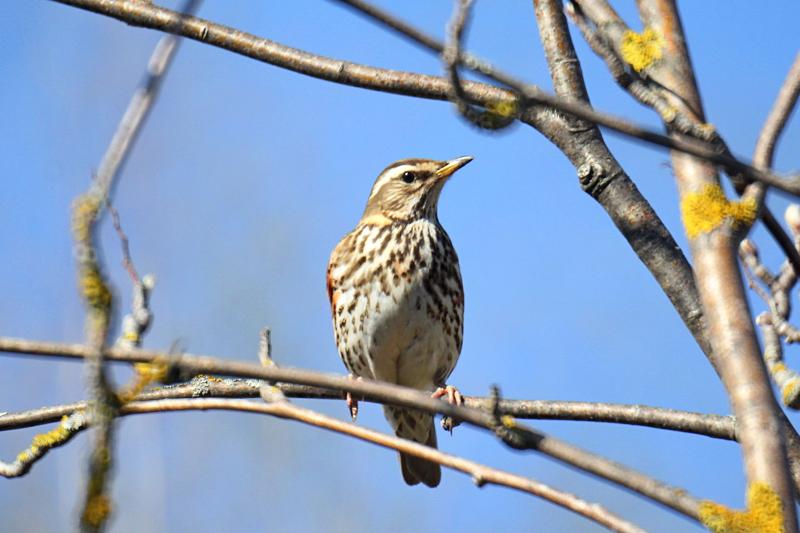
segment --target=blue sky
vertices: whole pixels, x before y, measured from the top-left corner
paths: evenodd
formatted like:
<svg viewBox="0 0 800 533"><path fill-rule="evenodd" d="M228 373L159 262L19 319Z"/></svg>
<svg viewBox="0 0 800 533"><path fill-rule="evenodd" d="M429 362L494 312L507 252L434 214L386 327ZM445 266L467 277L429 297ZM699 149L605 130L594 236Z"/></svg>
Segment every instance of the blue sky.
<svg viewBox="0 0 800 533"><path fill-rule="evenodd" d="M450 380L466 394L481 395L498 383L506 397L639 403L713 413L730 412L722 386L665 297L599 207L580 190L573 167L540 134L523 125L495 135L478 132L458 118L451 105L336 86L189 41L181 49L155 109L123 173L115 199L139 271L154 273L159 281L151 302L156 316L145 346L164 349L177 340L189 351L255 361L259 328L272 327L275 358L280 364L343 373L332 335L323 278L330 249L357 221L376 173L397 158L475 156L475 161L448 184L440 204L440 217L459 253L466 292L465 342L460 362ZM463 531L596 531L598 526L536 499L496 487L477 488L462 474L447 471L437 490L405 487L394 453L296 424L252 415L191 413L128 418L120 422L112 531L240 530L433 531L447 525ZM0 335L79 342L84 312L77 295L69 229L71 199L85 189L160 35L51 2L16 2L0 20L1 101L0 150L5 187L0 199ZM708 116L738 154L749 158L759 129L797 49L795 22L800 15L798 3L683 2L683 17ZM206 0L200 16L320 54L395 69L440 73L440 61L329 1L225 2ZM742 506L743 474L737 446L727 442L648 429L573 422L535 422L536 427L686 489L696 496ZM700 530L683 518L535 454L509 451L483 433L465 427L439 437L441 449L529 476L596 501L654 531ZM85 435L41 461L25 479L0 481L0 512L7 530L63 531L75 523L87 450ZM530 2L497 1L477 3L467 47L521 78L550 88ZM82 399L83 371L76 363L1 357L0 410L13 411ZM607 134L611 149L685 249L674 185L665 152ZM575 37L594 105L658 128L656 119L615 87L601 62ZM392 9L432 33L442 36L451 3L414 1ZM101 236L106 263L123 307L129 303L129 287L113 228L106 222ZM791 170L800 132L794 119L777 153L777 169ZM3 432L0 453L6 461L27 445L34 431ZM388 430L378 406L362 406L359 424ZM780 259L760 228L754 236L773 268ZM307 402L323 412L346 418L344 402ZM627 21L638 28L633 2L618 6ZM781 214L787 200L773 193L769 204ZM127 369L116 370L120 383L128 377Z"/></svg>

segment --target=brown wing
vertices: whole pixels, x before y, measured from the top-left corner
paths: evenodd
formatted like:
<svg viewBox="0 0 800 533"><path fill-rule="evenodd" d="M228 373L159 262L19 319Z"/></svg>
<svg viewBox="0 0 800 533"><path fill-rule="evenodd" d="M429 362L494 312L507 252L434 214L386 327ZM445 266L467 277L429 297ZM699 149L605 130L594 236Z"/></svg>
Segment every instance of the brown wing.
<svg viewBox="0 0 800 533"><path fill-rule="evenodd" d="M334 282L331 276L331 274L333 267L333 262L331 261L328 265L326 273L326 284L327 294L332 310L334 309L333 295L334 291Z"/></svg>
<svg viewBox="0 0 800 533"><path fill-rule="evenodd" d="M336 309L336 302L338 295L337 290L337 281L333 278L332 273L338 262L339 250L345 240L343 239L334 249L332 253L327 267L326 276L326 286L327 294L331 308L332 313L335 319Z"/></svg>

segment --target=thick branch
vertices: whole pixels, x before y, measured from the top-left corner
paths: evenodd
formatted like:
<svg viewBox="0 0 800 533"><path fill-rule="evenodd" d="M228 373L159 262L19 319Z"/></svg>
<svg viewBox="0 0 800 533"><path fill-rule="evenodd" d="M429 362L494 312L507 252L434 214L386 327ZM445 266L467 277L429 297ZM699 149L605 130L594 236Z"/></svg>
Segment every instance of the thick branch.
<svg viewBox="0 0 800 533"><path fill-rule="evenodd" d="M789 532L797 531L793 489L790 481L786 450L782 439L780 417L757 341L737 262L737 249L740 236L733 223L722 223L707 232L689 236L695 263L695 273L708 324L708 332L731 403L739 425L739 436L749 483L766 482L779 494L783 502L785 530ZM673 105L704 122L702 105L677 8L672 0L639 0L638 4L643 23L659 32L665 42L662 61L653 67L652 75L675 94ZM715 169L704 162L673 151L672 159L682 203L690 196L720 185Z"/></svg>
<svg viewBox="0 0 800 533"><path fill-rule="evenodd" d="M669 129L716 144L722 152L732 155L723 138L709 125L701 122L694 116L689 116L671 104L662 94L665 90L663 86L641 75L629 66L618 53L619 42L616 49L610 43L614 40L603 32L608 24L590 25L578 2L569 2L565 9L567 13L580 30L584 38L595 53L605 61L609 71L619 86L639 102L657 112ZM800 272L800 257L791 240L769 209L762 205L759 214L765 226L793 264L796 271ZM739 194L743 194L748 180L737 173L731 177ZM614 19L614 27L620 28L625 25L621 19ZM760 201L763 197L763 189L755 200Z"/></svg>

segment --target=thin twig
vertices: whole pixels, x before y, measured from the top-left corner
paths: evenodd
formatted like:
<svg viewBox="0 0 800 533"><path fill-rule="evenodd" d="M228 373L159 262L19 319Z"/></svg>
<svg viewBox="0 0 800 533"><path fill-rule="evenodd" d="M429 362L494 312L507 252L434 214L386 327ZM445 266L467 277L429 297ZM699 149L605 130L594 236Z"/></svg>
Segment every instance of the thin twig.
<svg viewBox="0 0 800 533"><path fill-rule="evenodd" d="M118 211L111 203L107 201L105 206L112 218L112 223L120 241L123 256L122 263L134 284L140 282L140 277L136 269L131 256L129 240L122 227L120 217Z"/></svg>
<svg viewBox="0 0 800 533"><path fill-rule="evenodd" d="M350 7L356 12L367 16L370 20L381 24L396 31L399 35L407 37L409 41L439 55L443 54L446 46L439 40L372 4L359 0L332 0ZM491 80L507 86L517 86L523 84L518 80L511 80L510 76L497 72L494 66L485 60L465 51L460 51L458 58L458 63Z"/></svg>
<svg viewBox="0 0 800 533"><path fill-rule="evenodd" d="M456 0L448 31L449 39L441 56L452 88L451 93L451 98L459 112L468 122L482 129L496 131L506 128L515 122L517 113L516 106L509 106L501 113L496 105L494 110L476 108L469 103L458 70L459 60L462 56L462 43L469 24L473 0Z"/></svg>
<svg viewBox="0 0 800 533"><path fill-rule="evenodd" d="M800 408L800 375L789 367L784 358L781 337L788 343L800 341L800 331L788 322L792 308L790 294L798 279L796 272L788 261L784 262L779 275L775 275L761 262L757 246L751 241L745 238L739 246L739 255L751 287L769 308L769 312L763 313L756 318L756 323L760 326L764 346L763 355L768 370L773 380L780 391L783 404L794 409ZM796 246L800 247L800 228L797 223L800 206L793 204L788 207L785 214L786 222L794 233Z"/></svg>
<svg viewBox="0 0 800 533"><path fill-rule="evenodd" d="M151 293L155 286L155 277L149 274L141 278L137 271L130 252L129 240L122 227L119 213L110 202L106 202L106 208L112 216L112 223L120 241L123 256L122 263L131 278L132 286L131 312L125 315L122 320L120 335L116 342L117 346L131 348L140 347L144 335L151 325L153 315L149 305Z"/></svg>
<svg viewBox="0 0 800 533"><path fill-rule="evenodd" d="M782 133L789 118L795 107L800 95L800 52L798 52L759 135L753 158L754 166L767 169L772 167L776 143Z"/></svg>
<svg viewBox="0 0 800 533"><path fill-rule="evenodd" d="M75 241L81 291L88 309L86 325L88 345L91 349L91 357L87 358L87 371L92 400L89 407L89 415L95 427L92 449L89 459L89 476L81 519L81 528L90 531L99 531L104 528L111 509L108 493L108 477L113 464L113 420L116 409L116 396L108 381L104 368L103 354L108 338L113 307L113 297L102 270L96 234L103 208L108 204L121 169L158 93L164 75L177 49L179 37L168 35L160 40L150 59L146 79L134 94L101 161L88 192L78 198L73 207L73 232ZM182 12L193 12L200 3L196 0L188 0ZM177 13L179 25L184 14Z"/></svg>
<svg viewBox="0 0 800 533"><path fill-rule="evenodd" d="M449 99L451 84L445 78L378 68L316 55L219 24L194 17L187 17L180 23L182 17L179 13L150 4L131 0L119 0L112 3L102 0L53 0L60 3L84 9L120 20L129 24L172 33L303 74L334 82L378 91L444 100ZM519 103L513 92L477 82L464 82L465 93L471 101L485 106L508 105L524 107L521 120L542 130L545 135L553 135L546 126L552 119L542 106L547 106L603 126L618 133L656 145L687 153L714 163L733 172L740 172L750 178L795 195L800 195L800 176L779 176L773 173L759 170L740 160L719 152L716 147L693 139L672 138L595 109L585 103L559 98L531 85L513 87L524 99Z"/></svg>
<svg viewBox="0 0 800 533"><path fill-rule="evenodd" d="M68 442L78 433L88 426L88 418L86 410L88 402L82 402L80 408L74 409L56 419L62 422L54 429L46 433L35 436L30 446L18 454L14 461L10 463L0 462L0 476L11 478L23 476L31 469L34 464L44 457L46 453L55 448L62 446Z"/></svg>

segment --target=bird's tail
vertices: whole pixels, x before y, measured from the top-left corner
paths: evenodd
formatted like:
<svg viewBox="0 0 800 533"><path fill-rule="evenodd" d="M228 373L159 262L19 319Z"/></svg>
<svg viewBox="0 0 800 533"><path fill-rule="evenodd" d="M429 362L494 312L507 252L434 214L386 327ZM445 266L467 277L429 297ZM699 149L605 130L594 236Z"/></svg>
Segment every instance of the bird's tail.
<svg viewBox="0 0 800 533"><path fill-rule="evenodd" d="M384 412L387 419L391 424L397 436L418 442L434 448L438 446L433 416L424 412L391 406L384 406ZM400 453L400 459L402 472L405 482L410 485L415 485L421 482L430 487L436 487L441 481L441 469L438 464L427 460Z"/></svg>

